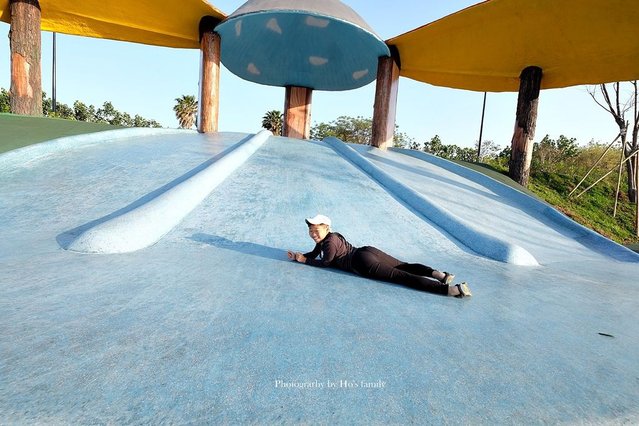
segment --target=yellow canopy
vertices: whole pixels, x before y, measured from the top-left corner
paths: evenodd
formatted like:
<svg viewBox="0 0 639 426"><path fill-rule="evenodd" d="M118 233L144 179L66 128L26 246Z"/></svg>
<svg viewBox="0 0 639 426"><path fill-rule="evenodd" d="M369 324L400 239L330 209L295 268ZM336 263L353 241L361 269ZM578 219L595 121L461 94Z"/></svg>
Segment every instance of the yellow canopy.
<svg viewBox="0 0 639 426"><path fill-rule="evenodd" d="M639 79L639 8L636 0L488 0L386 41L399 49L401 63L400 75L434 85L479 91L518 91L520 72L528 66L537 66L543 69L542 88L555 88L567 86Z"/></svg>
<svg viewBox="0 0 639 426"><path fill-rule="evenodd" d="M88 37L101 38L170 47L187 48L199 48L199 23L201 18L208 15L221 20L225 17L223 13L204 0L40 0L41 12L41 30ZM0 20L10 23L9 0L0 0Z"/></svg>

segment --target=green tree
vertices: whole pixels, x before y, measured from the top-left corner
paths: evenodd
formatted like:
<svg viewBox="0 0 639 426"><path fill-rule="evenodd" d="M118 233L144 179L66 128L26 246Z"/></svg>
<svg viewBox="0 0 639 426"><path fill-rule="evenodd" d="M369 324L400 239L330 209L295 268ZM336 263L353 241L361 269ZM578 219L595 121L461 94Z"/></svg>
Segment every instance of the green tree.
<svg viewBox="0 0 639 426"><path fill-rule="evenodd" d="M83 102L76 100L73 105L75 119L79 121L90 122L95 121L95 108L92 104L89 108Z"/></svg>
<svg viewBox="0 0 639 426"><path fill-rule="evenodd" d="M460 147L456 145L451 145L451 151L448 158L456 160L464 161L469 162L475 162L476 160L477 152L476 148L468 147Z"/></svg>
<svg viewBox="0 0 639 426"><path fill-rule="evenodd" d="M91 122L99 122L128 127L162 127L156 120L149 120L137 115L133 118L127 113L123 113L117 110L111 102L105 102L102 108L96 110L92 104L88 106L83 102L76 100L71 107L63 103L56 103L56 112L52 112L52 99L46 96L46 92L43 92L42 103L44 116L61 118L80 121ZM0 88L0 112L10 112L10 93L3 88Z"/></svg>
<svg viewBox="0 0 639 426"><path fill-rule="evenodd" d="M119 125L127 127L134 127L134 121L128 113L124 112L125 113L121 113L119 117L120 121Z"/></svg>
<svg viewBox="0 0 639 426"><path fill-rule="evenodd" d="M372 131L372 120L360 117L341 116L329 123L320 123L312 127L310 133L311 139L320 140L330 136L335 137L345 142L362 144L366 144L370 143Z"/></svg>
<svg viewBox="0 0 639 426"><path fill-rule="evenodd" d="M322 122L311 127L310 132L310 139L317 140L321 140L326 137L331 136L335 137L336 136L333 128L331 124Z"/></svg>
<svg viewBox="0 0 639 426"><path fill-rule="evenodd" d="M501 150L500 146L496 144L491 140L484 140L481 145L481 149L479 155L479 161L496 158L498 154ZM480 146L478 140L475 144L475 154Z"/></svg>
<svg viewBox="0 0 639 426"><path fill-rule="evenodd" d="M562 135L556 140L551 139L547 134L540 142L533 145L533 153L531 169L535 172L557 172L561 167L565 167L567 160L577 156L579 149L575 138L568 138Z"/></svg>
<svg viewBox="0 0 639 426"><path fill-rule="evenodd" d="M136 127L151 127L151 125L150 120L147 120L139 115L136 114L133 119L133 126Z"/></svg>
<svg viewBox="0 0 639 426"><path fill-rule="evenodd" d="M74 110L64 103L56 102L56 110L57 111L53 112L53 102L51 98L47 97L46 92L42 91L42 103L43 115L46 117L50 117L61 118L71 120L75 120Z"/></svg>
<svg viewBox="0 0 639 426"><path fill-rule="evenodd" d="M4 88L0 88L0 113L9 113L10 111L10 96L9 92L5 89Z"/></svg>
<svg viewBox="0 0 639 426"><path fill-rule="evenodd" d="M282 135L283 123L283 115L280 111L276 110L272 110L265 113L262 119L262 127L265 129L270 130L273 134L278 136Z"/></svg>
<svg viewBox="0 0 639 426"><path fill-rule="evenodd" d="M46 92L42 90L42 103L43 115L45 116L49 116L49 115L52 111L52 99L47 97Z"/></svg>
<svg viewBox="0 0 639 426"><path fill-rule="evenodd" d="M345 142L360 144L369 144L372 138L372 119L367 119L360 116L356 117L340 116L333 122L333 127L336 137Z"/></svg>
<svg viewBox="0 0 639 426"><path fill-rule="evenodd" d="M470 162L474 162L476 160L477 152L477 148L465 147L465 149L454 144L448 145L444 144L439 136L435 135L431 140L424 143L423 149L424 151L443 158Z"/></svg>
<svg viewBox="0 0 639 426"><path fill-rule="evenodd" d="M181 98L175 98L176 104L173 108L179 123L180 128L190 129L195 124L196 120L196 116L198 108L198 103L193 95L182 95Z"/></svg>
<svg viewBox="0 0 639 426"><path fill-rule="evenodd" d="M420 150L421 146L419 143L413 140L408 144L408 148L412 150Z"/></svg>
<svg viewBox="0 0 639 426"><path fill-rule="evenodd" d="M98 109L96 113L96 121L115 125L119 125L121 121L120 113L115 108L111 102L106 101L101 108Z"/></svg>
<svg viewBox="0 0 639 426"><path fill-rule="evenodd" d="M494 157L488 157L482 161L484 161L499 170L507 171L511 155L511 147L507 146L495 154Z"/></svg>
<svg viewBox="0 0 639 426"><path fill-rule="evenodd" d="M321 140L327 137L335 137L345 142L361 144L370 144L372 139L372 118L341 116L336 119L328 123L321 122L311 127L310 134L310 138L316 140ZM409 136L405 133L399 131L399 127L396 124L393 141L393 147L404 147L414 145L415 143L414 139Z"/></svg>
<svg viewBox="0 0 639 426"><path fill-rule="evenodd" d="M397 148L403 148L407 147L408 149L419 150L421 145L413 138L409 136L405 133L399 131L399 126L396 125L393 140L393 146Z"/></svg>
<svg viewBox="0 0 639 426"><path fill-rule="evenodd" d="M162 126L156 121L151 119L146 119L136 114L133 119L133 127L145 127L158 128Z"/></svg>
<svg viewBox="0 0 639 426"><path fill-rule="evenodd" d="M50 117L54 117L61 118L69 120L75 120L75 114L74 109L63 103L56 103L56 112L50 111L48 115Z"/></svg>
<svg viewBox="0 0 639 426"><path fill-rule="evenodd" d="M507 146L498 153L497 156L498 159L509 159L511 156L512 150L511 146Z"/></svg>
<svg viewBox="0 0 639 426"><path fill-rule="evenodd" d="M448 153L448 149L446 145L444 145L439 135L436 135L429 141L424 142L423 147L423 151L435 155L443 157L447 157Z"/></svg>

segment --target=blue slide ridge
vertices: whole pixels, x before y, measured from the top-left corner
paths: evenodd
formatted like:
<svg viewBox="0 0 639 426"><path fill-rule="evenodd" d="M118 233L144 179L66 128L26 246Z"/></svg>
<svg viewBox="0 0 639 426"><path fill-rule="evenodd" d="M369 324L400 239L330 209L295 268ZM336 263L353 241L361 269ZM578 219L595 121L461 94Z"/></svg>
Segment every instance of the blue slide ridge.
<svg viewBox="0 0 639 426"><path fill-rule="evenodd" d="M519 246L494 237L465 222L450 212L438 206L420 194L400 182L373 164L347 145L338 139L333 137L324 139L334 150L357 166L418 213L439 226L463 244L475 252L488 258L507 263L525 266L538 266L539 264L533 255L523 248Z"/></svg>
<svg viewBox="0 0 639 426"><path fill-rule="evenodd" d="M259 149L259 148L273 133L263 130L247 140L242 141L228 149L216 161L179 183L149 200L140 204L108 216L94 225L90 224L68 243L64 242L65 238L59 238L67 250L89 253L124 253L136 251L154 244L170 231L225 179Z"/></svg>
<svg viewBox="0 0 639 426"><path fill-rule="evenodd" d="M420 151L397 148L390 148L391 151L407 155L431 163L481 185L497 194L515 202L527 211L532 212L536 215L546 217L559 226L574 232L577 236L576 240L597 251L605 252L609 256L621 261L639 262L639 254L574 221L550 205L517 189L504 184L486 175L448 160Z"/></svg>

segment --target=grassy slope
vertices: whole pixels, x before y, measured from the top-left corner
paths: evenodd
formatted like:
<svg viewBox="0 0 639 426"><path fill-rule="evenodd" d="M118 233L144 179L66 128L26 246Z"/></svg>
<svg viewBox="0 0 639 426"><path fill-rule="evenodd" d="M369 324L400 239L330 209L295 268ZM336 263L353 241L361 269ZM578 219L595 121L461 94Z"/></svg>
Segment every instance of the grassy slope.
<svg viewBox="0 0 639 426"><path fill-rule="evenodd" d="M0 116L0 153L48 140L66 136L103 131L117 129L121 127L100 123L90 123L68 120L52 118L22 116L2 113Z"/></svg>
<svg viewBox="0 0 639 426"><path fill-rule="evenodd" d="M636 205L629 202L625 190L620 193L616 216L613 216L616 187L613 181L603 181L579 197L575 196L588 186L583 186L569 199L568 194L577 183L578 176L568 176L555 173L539 173L534 176L529 186L531 190L561 211L575 220L607 237L623 244L636 244L639 240L634 232Z"/></svg>

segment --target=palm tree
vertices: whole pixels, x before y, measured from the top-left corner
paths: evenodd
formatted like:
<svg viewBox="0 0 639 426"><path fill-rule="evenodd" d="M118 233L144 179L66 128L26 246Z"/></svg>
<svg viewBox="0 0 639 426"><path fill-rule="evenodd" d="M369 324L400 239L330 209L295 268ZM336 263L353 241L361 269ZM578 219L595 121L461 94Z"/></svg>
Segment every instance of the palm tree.
<svg viewBox="0 0 639 426"><path fill-rule="evenodd" d="M272 111L267 111L263 117L262 122L262 127L273 132L273 134L278 136L282 134L283 114L277 110L270 110Z"/></svg>
<svg viewBox="0 0 639 426"><path fill-rule="evenodd" d="M194 125L196 120L196 116L198 108L198 102L196 101L194 96L188 95L183 95L179 98L176 98L176 104L173 109L179 122L180 128L190 129Z"/></svg>

